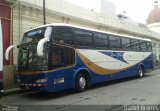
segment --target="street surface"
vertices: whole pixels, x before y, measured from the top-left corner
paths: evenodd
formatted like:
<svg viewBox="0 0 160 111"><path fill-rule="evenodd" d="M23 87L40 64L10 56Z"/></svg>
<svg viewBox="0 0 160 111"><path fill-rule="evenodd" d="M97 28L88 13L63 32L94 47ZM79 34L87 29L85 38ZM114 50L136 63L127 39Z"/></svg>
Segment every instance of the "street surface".
<svg viewBox="0 0 160 111"><path fill-rule="evenodd" d="M112 108L116 111L118 109L114 109L114 108L118 108L122 109L122 106L110 106L111 105L159 105L160 103L160 69L157 69L147 74L142 78L137 78L133 77L133 78L122 79L95 85L91 88L81 93L75 93L74 90L70 90L54 93L29 92L25 92L18 94L11 95L1 98L0 103L3 105L21 105L18 107L25 107L25 108L29 107L34 109L35 106L35 111L40 111L40 109L42 109L48 111L51 109L55 109L58 111L65 110L70 111L68 110L72 110L67 107L72 105L72 109L81 107L82 109L84 111L82 107L85 107L92 108L92 110L97 110L94 108L97 104L97 108L103 110L107 111L108 108Z"/></svg>

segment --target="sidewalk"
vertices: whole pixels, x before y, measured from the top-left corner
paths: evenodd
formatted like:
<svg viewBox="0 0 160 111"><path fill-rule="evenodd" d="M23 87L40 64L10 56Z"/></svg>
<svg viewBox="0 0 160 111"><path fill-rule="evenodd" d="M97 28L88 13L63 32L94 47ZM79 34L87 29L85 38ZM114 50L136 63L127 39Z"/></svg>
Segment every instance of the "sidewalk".
<svg viewBox="0 0 160 111"><path fill-rule="evenodd" d="M21 88L15 87L10 89L4 90L4 92L3 96L6 96L14 94L18 94L23 92L23 90L19 89Z"/></svg>
<svg viewBox="0 0 160 111"><path fill-rule="evenodd" d="M160 68L160 64L154 64L154 70L155 70Z"/></svg>

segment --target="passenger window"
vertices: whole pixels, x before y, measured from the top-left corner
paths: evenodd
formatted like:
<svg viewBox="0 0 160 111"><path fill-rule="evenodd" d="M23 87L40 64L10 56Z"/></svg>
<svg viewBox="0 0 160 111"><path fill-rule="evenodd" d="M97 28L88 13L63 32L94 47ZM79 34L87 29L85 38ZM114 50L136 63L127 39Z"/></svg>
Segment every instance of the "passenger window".
<svg viewBox="0 0 160 111"><path fill-rule="evenodd" d="M120 49L121 48L121 44L120 37L115 36L111 35L110 34L109 39L110 47L113 48Z"/></svg>
<svg viewBox="0 0 160 111"><path fill-rule="evenodd" d="M52 52L52 65L55 67L63 66L64 64L64 47L60 47L60 46L53 45Z"/></svg>
<svg viewBox="0 0 160 111"><path fill-rule="evenodd" d="M147 42L148 51L152 51L152 43L151 42Z"/></svg>
<svg viewBox="0 0 160 111"><path fill-rule="evenodd" d="M55 33L54 36L54 40L61 43L66 43L67 44L74 45L74 38L72 34L68 33Z"/></svg>
<svg viewBox="0 0 160 111"><path fill-rule="evenodd" d="M93 39L94 37L94 42L96 47L108 47L108 39L107 35L98 34L94 34Z"/></svg>
<svg viewBox="0 0 160 111"><path fill-rule="evenodd" d="M140 47L141 51L147 51L147 45L145 41L140 41Z"/></svg>
<svg viewBox="0 0 160 111"><path fill-rule="evenodd" d="M122 41L122 48L125 50L131 50L131 43L129 38L123 38L121 39Z"/></svg>
<svg viewBox="0 0 160 111"><path fill-rule="evenodd" d="M65 53L66 61L66 65L73 65L75 62L75 50L71 48L67 47L66 48Z"/></svg>
<svg viewBox="0 0 160 111"><path fill-rule="evenodd" d="M92 33L87 32L83 31L76 31L75 34L75 41L77 46L93 46Z"/></svg>
<svg viewBox="0 0 160 111"><path fill-rule="evenodd" d="M139 51L139 49L140 51L139 40L134 39L130 40L132 41L132 50L135 51Z"/></svg>
<svg viewBox="0 0 160 111"><path fill-rule="evenodd" d="M53 69L66 66L73 65L75 62L75 50L73 48L62 46L57 45L53 45L52 48L52 52L51 61L52 67Z"/></svg>

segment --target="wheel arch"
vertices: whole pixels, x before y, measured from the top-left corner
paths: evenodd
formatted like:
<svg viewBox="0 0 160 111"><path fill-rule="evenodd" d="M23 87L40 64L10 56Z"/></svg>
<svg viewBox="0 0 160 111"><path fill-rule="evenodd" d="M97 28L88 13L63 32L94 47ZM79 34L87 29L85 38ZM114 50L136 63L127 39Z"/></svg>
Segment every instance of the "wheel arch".
<svg viewBox="0 0 160 111"><path fill-rule="evenodd" d="M75 88L76 80L77 76L82 72L86 75L88 82L87 80L88 84L87 82L88 87L92 84L92 80L91 73L87 68L79 68L75 73L73 77L74 85Z"/></svg>
<svg viewBox="0 0 160 111"><path fill-rule="evenodd" d="M145 67L143 63L139 63L138 65L138 69L141 67L143 70L145 74Z"/></svg>

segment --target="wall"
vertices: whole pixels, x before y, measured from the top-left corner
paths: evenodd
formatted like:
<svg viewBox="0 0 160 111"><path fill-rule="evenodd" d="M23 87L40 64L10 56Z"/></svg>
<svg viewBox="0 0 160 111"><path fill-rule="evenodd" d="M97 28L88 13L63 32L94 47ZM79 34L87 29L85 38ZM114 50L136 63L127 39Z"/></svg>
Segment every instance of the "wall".
<svg viewBox="0 0 160 111"><path fill-rule="evenodd" d="M64 0L47 0L46 3L46 7L47 23L67 23L95 29L106 31L113 32L121 34L136 36L144 38L148 38L152 39L158 43L159 45L160 37L159 39L160 34L158 34L149 30L145 27L138 27L138 25L130 24L122 20L115 19L111 17L102 15L98 13L85 9L75 5L69 3ZM14 33L13 38L13 44L19 44L22 38L24 32L32 28L43 24L43 20L42 5L42 0L19 0L15 6L14 5L13 14L13 25L14 29L13 30ZM14 50L14 64L17 64L17 50Z"/></svg>
<svg viewBox="0 0 160 111"><path fill-rule="evenodd" d="M159 22L157 23L153 23L146 26L151 30L155 32L160 33L160 23Z"/></svg>
<svg viewBox="0 0 160 111"><path fill-rule="evenodd" d="M2 28L3 44L3 64L4 66L3 69L4 67L3 72L3 78L4 86L7 87L12 85L13 83L13 75L12 71L13 72L12 68L13 68L12 64L13 62L12 51L10 55L10 60L8 61L6 61L4 57L5 57L4 55L7 48L11 45L12 45L12 13L11 9L12 10L10 6L5 3L6 2L1 1L0 4L0 15Z"/></svg>
<svg viewBox="0 0 160 111"><path fill-rule="evenodd" d="M3 40L2 31L1 18L0 19L0 83L2 81L3 77L3 72L2 74L3 70L3 41L2 43Z"/></svg>

